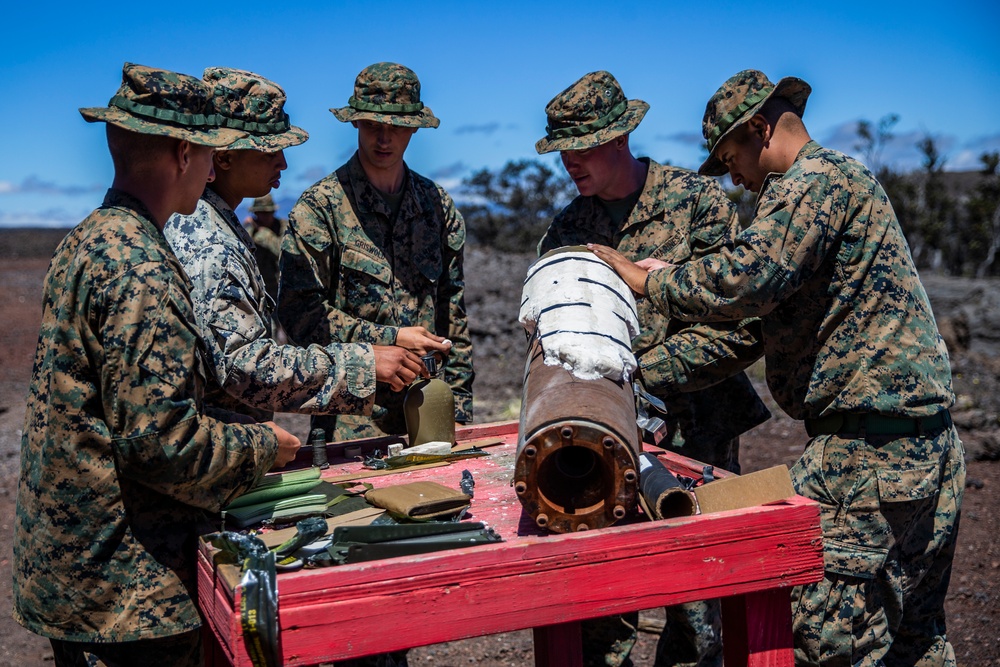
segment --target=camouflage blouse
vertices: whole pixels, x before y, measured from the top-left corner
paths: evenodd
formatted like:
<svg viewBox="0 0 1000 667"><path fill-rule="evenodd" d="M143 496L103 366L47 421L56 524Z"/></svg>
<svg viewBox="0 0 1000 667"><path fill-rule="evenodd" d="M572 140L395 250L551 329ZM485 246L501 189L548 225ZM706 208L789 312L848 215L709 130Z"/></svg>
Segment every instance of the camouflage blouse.
<svg viewBox="0 0 1000 667"><path fill-rule="evenodd" d="M899 416L931 416L954 402L948 356L906 242L886 193L866 167L848 156L810 141L802 148L788 173L773 175L761 190L754 223L737 237L735 246L675 267L652 272L647 279L647 293L660 310L685 320L730 320L747 317L762 317L768 384L777 402L792 418L817 418L832 412L871 412Z"/></svg>
<svg viewBox="0 0 1000 667"><path fill-rule="evenodd" d="M464 220L450 197L440 186L408 169L404 178L402 203L395 220L390 219L390 208L365 174L356 154L348 163L304 192L291 212L282 245L278 317L291 338L301 344L357 341L385 345L394 344L398 328L419 325L452 341L453 346L443 365L442 378L454 389L457 421L466 423L472 420L472 386L474 378L471 340L464 300ZM394 392L380 383L371 420L338 416L335 431L338 440L392 433L406 433L402 409L403 392ZM323 425L331 435L334 429L328 420L314 419L314 424Z"/></svg>
<svg viewBox="0 0 1000 667"><path fill-rule="evenodd" d="M141 202L112 189L103 204L66 237L55 252L44 285L42 322L26 409L14 534L13 589L15 619L41 636L84 642L118 642L176 634L199 627L201 621L195 602L195 546L207 510L215 512L250 486L272 466L278 446L272 430L258 425L225 424L203 415L205 352L196 327L187 283L179 264Z"/></svg>
<svg viewBox="0 0 1000 667"><path fill-rule="evenodd" d="M664 317L645 299L636 300L642 331L632 344L645 388L665 401L672 416L668 421L674 447L681 448L690 441L686 454L704 461L710 457L696 449L699 443L716 443L736 437L770 417L743 371L763 353L759 321L751 319L711 324L687 324ZM613 247L634 261L649 257L676 262L715 252L731 243L739 228L735 208L715 180L689 171L642 159L649 164L646 179L638 201L620 226L615 224L596 196L579 196L554 219L539 245L539 255L559 246L598 243Z"/></svg>
<svg viewBox="0 0 1000 667"><path fill-rule="evenodd" d="M193 286L192 297L199 326L210 353L215 377L224 391L211 391L206 400L209 405L248 415L260 421L269 420L274 412L366 414L374 404L375 380L374 355L370 345L337 343L304 347L280 344L272 338L272 305L256 262L253 242L234 212L220 196L208 187L192 216L171 216L164 229L164 234L184 268Z"/></svg>

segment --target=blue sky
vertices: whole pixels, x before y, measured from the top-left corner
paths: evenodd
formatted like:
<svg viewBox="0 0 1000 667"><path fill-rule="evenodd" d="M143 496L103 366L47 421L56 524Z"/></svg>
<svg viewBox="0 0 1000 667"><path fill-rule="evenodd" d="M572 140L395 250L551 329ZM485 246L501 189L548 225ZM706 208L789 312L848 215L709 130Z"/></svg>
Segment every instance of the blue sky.
<svg viewBox="0 0 1000 667"><path fill-rule="evenodd" d="M726 78L744 68L762 69L772 80L798 75L814 87L804 118L814 138L829 146L855 153L857 121L898 113L897 138L882 159L900 170L920 165L915 143L927 134L935 138L949 169L976 169L980 153L1000 150L1000 4L994 0L939 2L736 3L732 2L398 2L172 4L158 11L153 3L130 3L120 16L90 3L19 3L6 9L0 87L6 94L0 118L7 158L0 165L0 226L72 226L98 204L113 175L101 125L83 122L77 108L105 105L119 85L124 61L200 75L207 66L228 66L256 71L285 87L291 120L311 133L308 143L285 152L289 167L275 196L284 215L304 189L345 161L356 147L356 130L335 120L327 109L345 105L359 70L376 61L397 61L415 69L422 83L424 101L442 121L440 128L418 131L405 157L412 168L443 183L458 198L461 179L479 168L499 169L507 160L536 157L533 143L544 134L546 102L585 73L606 68L619 79L627 96L650 102L651 109L632 137L633 152L684 167L697 167L702 157L700 124L706 101ZM540 158L556 166L558 157Z"/></svg>

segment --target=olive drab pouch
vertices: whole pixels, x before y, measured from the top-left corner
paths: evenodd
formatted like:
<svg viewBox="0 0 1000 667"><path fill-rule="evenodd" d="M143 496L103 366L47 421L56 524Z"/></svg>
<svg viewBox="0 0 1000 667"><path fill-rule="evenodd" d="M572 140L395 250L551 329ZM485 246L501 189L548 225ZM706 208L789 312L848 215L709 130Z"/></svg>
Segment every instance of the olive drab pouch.
<svg viewBox="0 0 1000 667"><path fill-rule="evenodd" d="M471 504L470 496L433 481L420 481L370 490L365 493L365 499L374 506L384 509L392 516L413 521L422 521L452 517L466 510Z"/></svg>

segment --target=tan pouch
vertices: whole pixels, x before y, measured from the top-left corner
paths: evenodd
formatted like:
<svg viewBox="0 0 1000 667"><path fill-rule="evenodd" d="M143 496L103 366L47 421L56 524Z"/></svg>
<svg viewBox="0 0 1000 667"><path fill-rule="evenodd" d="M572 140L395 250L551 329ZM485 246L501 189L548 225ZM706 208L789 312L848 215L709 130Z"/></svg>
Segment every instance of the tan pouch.
<svg viewBox="0 0 1000 667"><path fill-rule="evenodd" d="M432 481L420 481L369 490L365 494L365 499L374 506L384 509L394 516L414 520L425 520L446 518L457 514L462 510L470 506L471 499L468 495Z"/></svg>

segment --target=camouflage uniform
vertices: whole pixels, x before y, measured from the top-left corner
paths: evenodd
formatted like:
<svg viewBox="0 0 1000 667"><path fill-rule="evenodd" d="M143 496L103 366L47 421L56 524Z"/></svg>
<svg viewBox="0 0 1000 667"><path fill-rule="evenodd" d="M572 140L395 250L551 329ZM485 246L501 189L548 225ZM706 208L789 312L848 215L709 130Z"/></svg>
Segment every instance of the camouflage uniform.
<svg viewBox="0 0 1000 667"><path fill-rule="evenodd" d="M199 325L212 359L212 369L222 388L209 393L205 399L208 405L251 416L258 421L271 420L274 411L308 413L340 412L354 414L370 413L375 393L374 355L370 345L338 343L305 347L278 344L272 337L272 302L267 294L253 255L253 243L232 209L209 187L205 191L195 212L189 216L173 215L164 228L165 235L193 284L192 296Z"/></svg>
<svg viewBox="0 0 1000 667"><path fill-rule="evenodd" d="M103 204L69 234L57 248L45 279L42 322L26 409L14 534L13 591L15 620L33 632L55 639L59 661L68 647L59 640L108 644L169 637L194 647L201 622L195 600L195 545L207 516L250 487L273 464L278 450L274 431L263 426L226 424L203 416L205 353L195 325L188 282L145 205L124 192L110 189ZM210 91L194 78L125 63L122 89L107 108L80 109L86 120L108 122L142 134L160 134L216 146L230 144L240 133L213 131ZM151 114L167 108L181 120L170 125Z"/></svg>
<svg viewBox="0 0 1000 667"><path fill-rule="evenodd" d="M385 345L395 344L398 328L419 325L452 341L453 346L443 365L442 378L454 389L457 421L466 424L472 420L472 349L464 301L464 221L449 195L434 182L406 168L401 207L393 220L388 205L367 177L356 153L345 165L304 192L290 214L280 258L280 298L277 315L291 339L299 343L363 342ZM382 99L364 93L363 86L373 88L396 75L404 81L388 93L415 110L403 114L378 112L376 104L333 110L341 120L367 119L412 127L434 127L438 122L419 101L419 84L411 71L398 65L381 64L365 69L359 76L355 98ZM406 432L402 406L404 392L394 392L380 382L371 419L351 416L313 417L313 427L323 427L331 439L341 440Z"/></svg>
<svg viewBox="0 0 1000 667"><path fill-rule="evenodd" d="M766 420L770 416L742 370L763 354L758 320L740 321L715 325L688 325L662 317L646 298L636 301L642 330L632 344L645 388L667 404L667 436L659 445L695 459L739 473L738 436ZM634 260L653 257L667 261L680 261L709 254L727 246L737 231L738 222L733 206L714 180L643 158L648 165L647 179L637 203L621 226L617 228L596 197L578 197L555 218L538 246L539 255L563 245L581 245L590 242L610 245Z"/></svg>
<svg viewBox="0 0 1000 667"><path fill-rule="evenodd" d="M194 286L192 293L198 323L209 350L218 386L206 396L207 405L250 416L259 421L271 420L274 411L311 413L318 412L366 413L372 409L375 388L374 355L370 345L337 344L304 348L280 344L271 336L273 303L268 295L254 256L254 244L231 207L208 185L193 215L171 215L163 232ZM254 73L226 68L208 68L204 78L220 101L223 123L237 129L252 128L246 138L228 148L272 152L303 143L309 135L291 124L283 110L285 93L278 85Z"/></svg>
<svg viewBox="0 0 1000 667"><path fill-rule="evenodd" d="M754 223L738 236L734 248L649 274L645 290L660 310L684 320L762 318L768 383L777 402L793 418L804 419L812 437L791 473L797 492L820 503L826 574L822 581L793 590L796 664L954 664L954 653L945 636L944 600L949 580L965 477L963 449L946 410L954 401L948 357L904 237L884 190L870 172L854 159L808 141L785 174L774 174L762 187ZM809 89L803 81L785 79L775 87L760 72L744 71L729 80L709 102L704 129L712 151L701 172L715 175L727 170L713 152L728 130L725 119L748 120L772 95L785 96L801 114ZM730 108L750 99L734 113Z"/></svg>
<svg viewBox="0 0 1000 667"><path fill-rule="evenodd" d="M253 243L254 256L264 282L267 293L274 301L277 297L278 283L278 260L280 253L281 240L286 224L286 219L274 218L278 228L277 232L268 227L262 226L253 226L251 233L251 239Z"/></svg>
<svg viewBox="0 0 1000 667"><path fill-rule="evenodd" d="M667 404L667 434L659 445L692 458L739 473L739 435L766 420L770 415L742 370L763 354L758 319L708 325L689 325L662 317L646 298L636 301L642 331L632 344L645 388ZM621 223L617 224L596 196L578 196L552 222L538 248L539 255L561 246L598 243L610 246L634 260L650 257L676 262L710 254L729 246L739 227L735 208L715 180L642 158L648 169L640 197ZM637 126L644 110L637 99L620 105L625 98L613 75L600 71L584 77L548 103L549 135L557 134L558 129L619 107L623 117L599 130L540 140L539 151L585 149L605 143ZM720 665L722 659L720 607L717 599L666 608L667 622L658 645L656 665ZM610 644L608 634L618 634L604 664L628 664L627 657L636 638L634 614L623 628L608 627L607 621L585 622L588 661ZM629 106L636 110L636 116L628 117Z"/></svg>
<svg viewBox="0 0 1000 667"><path fill-rule="evenodd" d="M269 430L251 426L227 426L200 415L204 381L204 356L182 270L141 203L123 193L110 190L102 206L75 229L58 247L45 282L43 321L35 360L22 443L15 546L15 616L26 627L45 636L75 640L129 641L143 637L171 635L200 626L193 596L195 543L204 510L217 511L271 466L277 445Z"/></svg>
<svg viewBox="0 0 1000 667"><path fill-rule="evenodd" d="M276 299L278 286L278 259L280 252L281 240L287 221L281 218L273 217L273 224L277 231L263 224L259 224L259 220L254 219L247 225L253 244L255 258L268 294L272 299ZM273 213L277 208L270 194L257 198L249 208L251 214L265 211Z"/></svg>

